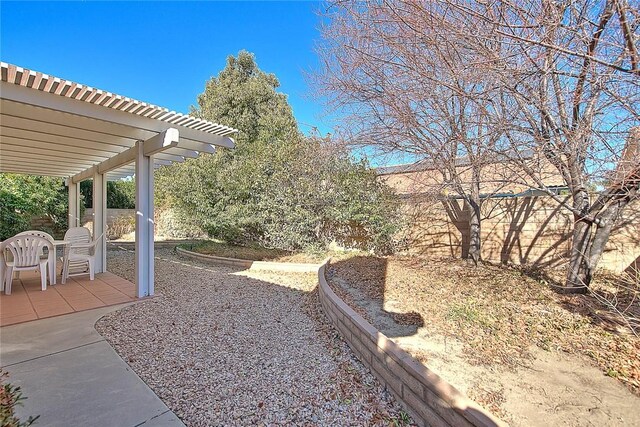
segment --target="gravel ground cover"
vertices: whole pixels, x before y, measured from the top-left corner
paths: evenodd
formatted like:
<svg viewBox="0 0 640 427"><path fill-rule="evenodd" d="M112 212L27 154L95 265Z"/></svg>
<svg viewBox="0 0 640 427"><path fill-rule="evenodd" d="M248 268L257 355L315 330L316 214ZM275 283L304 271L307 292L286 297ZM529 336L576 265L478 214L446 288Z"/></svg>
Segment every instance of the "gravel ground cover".
<svg viewBox="0 0 640 427"><path fill-rule="evenodd" d="M127 307L100 320L96 327L120 355L169 407L189 426L244 425L328 425L334 426L360 425L403 425L412 423L391 396L356 358L318 309L315 275L256 272L238 272L231 269L181 259L168 250L156 251L156 289L161 297ZM109 270L128 279L133 280L134 259L132 252L110 251L108 255Z"/></svg>
<svg viewBox="0 0 640 427"><path fill-rule="evenodd" d="M291 252L275 249L264 248L257 245L243 246L235 245L217 241L209 240L196 243L180 245L187 250L203 254L216 256L258 261L288 262L291 263L319 263L328 257L337 260L347 259L355 256L369 254L366 252L351 250L339 250L339 249L323 251L297 252Z"/></svg>

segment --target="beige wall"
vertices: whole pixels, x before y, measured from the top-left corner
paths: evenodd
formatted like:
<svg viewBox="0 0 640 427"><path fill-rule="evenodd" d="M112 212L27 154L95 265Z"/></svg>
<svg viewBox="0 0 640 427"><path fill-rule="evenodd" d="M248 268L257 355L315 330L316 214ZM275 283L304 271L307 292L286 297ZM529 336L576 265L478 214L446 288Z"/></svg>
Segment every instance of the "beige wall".
<svg viewBox="0 0 640 427"><path fill-rule="evenodd" d="M427 169L411 172L383 174L378 177L393 188L397 193L402 195L427 193L447 195L450 190L442 185L444 175L436 169ZM502 193L519 193L536 186L529 177L519 178L514 168L514 164L508 163L495 163L482 168L480 176L481 185L480 191L487 194ZM547 162L534 163L532 159L529 166L534 170L539 171L537 178L547 186L562 186L564 181L555 168ZM467 166L457 166L457 171L463 187L469 188L471 179L471 168Z"/></svg>
<svg viewBox="0 0 640 427"><path fill-rule="evenodd" d="M570 235L573 219L571 214L550 197L519 197L515 198L497 198L486 201L482 210L482 258L492 262L508 262L518 264L559 265L565 262L570 246ZM431 256L461 256L468 244L468 214L460 199L446 202L412 201L408 198L407 209L410 218L409 247L411 252ZM619 272L625 269L640 257L640 201L628 207L611 236L599 266Z"/></svg>
<svg viewBox="0 0 640 427"><path fill-rule="evenodd" d="M573 216L550 196L532 197L491 198L484 203L482 211L482 258L492 262L508 262L518 264L559 265L565 262L569 253ZM406 207L410 221L408 233L408 244L410 252L433 256L464 256L468 246L469 235L468 212L461 200L441 200L451 195L442 185L442 175L434 168L419 171L381 175L378 177L406 199ZM619 272L636 262L640 256L640 201L629 206L613 231L599 266ZM481 176L482 193L509 193L517 194L536 186L529 178L518 183L517 175L510 163L499 163L483 168ZM563 186L563 181L554 167L547 162L541 160L539 164L531 164L532 169L540 171L538 178L548 186ZM469 177L468 166L459 166L458 171L464 184Z"/></svg>

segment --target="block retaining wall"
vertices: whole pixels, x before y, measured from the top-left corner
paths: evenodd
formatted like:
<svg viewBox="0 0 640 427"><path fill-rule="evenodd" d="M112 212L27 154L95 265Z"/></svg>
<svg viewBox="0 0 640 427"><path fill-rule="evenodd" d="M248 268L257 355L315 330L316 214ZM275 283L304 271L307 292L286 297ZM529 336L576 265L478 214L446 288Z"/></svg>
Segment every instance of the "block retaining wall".
<svg viewBox="0 0 640 427"><path fill-rule="evenodd" d="M161 248L174 248L178 245L183 244L196 244L198 241L188 240L160 240L158 241L154 241L154 246L156 249ZM107 247L110 249L116 249L135 250L135 241L113 240L107 242Z"/></svg>
<svg viewBox="0 0 640 427"><path fill-rule="evenodd" d="M320 301L325 314L333 325L340 333L357 356L403 405L419 426L502 426L506 424L468 398L402 349L373 326L338 297L329 286L325 277L326 261L318 270Z"/></svg>

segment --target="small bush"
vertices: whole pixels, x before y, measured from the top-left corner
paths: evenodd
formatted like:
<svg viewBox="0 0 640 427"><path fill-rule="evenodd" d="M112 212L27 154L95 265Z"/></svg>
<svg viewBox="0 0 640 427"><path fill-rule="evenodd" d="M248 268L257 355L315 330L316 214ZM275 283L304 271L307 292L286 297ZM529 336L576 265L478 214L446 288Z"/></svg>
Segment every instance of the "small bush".
<svg viewBox="0 0 640 427"><path fill-rule="evenodd" d="M130 233L135 232L135 216L117 216L107 227L107 237L110 239L117 239L121 237Z"/></svg>
<svg viewBox="0 0 640 427"><path fill-rule="evenodd" d="M15 415L15 407L21 404L22 400L26 399L22 394L20 387L14 386L7 382L8 377L8 373L4 371L0 371L0 381L2 382L2 386L0 389L0 426L5 427L27 427L32 425L40 416L31 416L25 421L20 421Z"/></svg>

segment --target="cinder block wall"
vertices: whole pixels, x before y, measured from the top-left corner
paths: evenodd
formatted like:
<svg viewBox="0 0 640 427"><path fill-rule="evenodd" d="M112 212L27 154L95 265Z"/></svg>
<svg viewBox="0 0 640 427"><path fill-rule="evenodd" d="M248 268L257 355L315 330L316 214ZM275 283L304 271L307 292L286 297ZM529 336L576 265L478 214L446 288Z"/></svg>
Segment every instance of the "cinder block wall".
<svg viewBox="0 0 640 427"><path fill-rule="evenodd" d="M489 199L485 202L482 209L481 249L483 259L493 262L555 266L566 262L570 250L573 215L549 197L524 197L518 198ZM469 241L468 210L461 200L438 201L417 200L407 198L407 212L412 221L408 235L410 252L434 256L463 256ZM617 227L613 230L599 266L620 273L640 257L640 202L636 202L627 208Z"/></svg>

